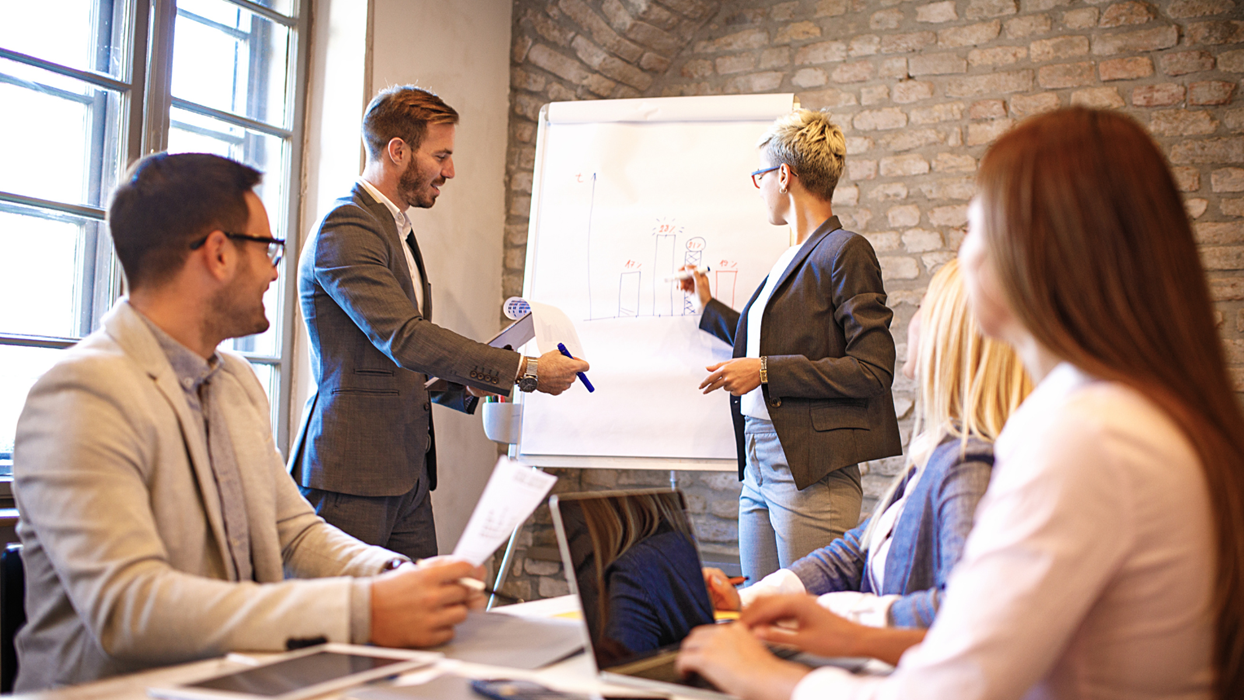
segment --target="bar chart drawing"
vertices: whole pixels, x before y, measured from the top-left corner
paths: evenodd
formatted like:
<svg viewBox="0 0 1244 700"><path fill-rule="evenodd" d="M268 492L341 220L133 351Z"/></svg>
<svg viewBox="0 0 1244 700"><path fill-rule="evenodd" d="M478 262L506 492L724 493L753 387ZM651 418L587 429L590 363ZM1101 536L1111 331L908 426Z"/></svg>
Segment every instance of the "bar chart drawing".
<svg viewBox="0 0 1244 700"><path fill-rule="evenodd" d="M620 273L618 313L617 318L632 318L638 316L640 300L641 279L642 273L639 269Z"/></svg>
<svg viewBox="0 0 1244 700"><path fill-rule="evenodd" d="M695 237L688 240L685 245L684 265L693 268L702 266L705 246L705 240L701 237ZM694 298L694 292L683 292L683 301L682 315L693 315L697 313L696 304Z"/></svg>

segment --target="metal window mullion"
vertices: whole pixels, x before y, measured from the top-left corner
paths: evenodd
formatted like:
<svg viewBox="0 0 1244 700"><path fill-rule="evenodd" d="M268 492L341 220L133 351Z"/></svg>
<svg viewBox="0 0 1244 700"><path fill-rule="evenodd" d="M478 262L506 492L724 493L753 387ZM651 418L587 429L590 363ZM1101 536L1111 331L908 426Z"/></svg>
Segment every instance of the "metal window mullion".
<svg viewBox="0 0 1244 700"><path fill-rule="evenodd" d="M244 9L252 13L263 17L273 22L289 28L302 27L302 21L297 17L291 17L266 7L250 0L223 0L228 3Z"/></svg>
<svg viewBox="0 0 1244 700"><path fill-rule="evenodd" d="M31 208L49 210L86 218L103 221L106 217L106 213L102 208L59 202L0 190L0 202L7 202Z"/></svg>
<svg viewBox="0 0 1244 700"><path fill-rule="evenodd" d="M122 92L127 92L131 90L130 84L101 73L73 68L8 49L0 48L0 58L7 59L17 63L39 68L55 74L71 78L97 86Z"/></svg>
<svg viewBox="0 0 1244 700"><path fill-rule="evenodd" d="M172 69L176 19L176 0L138 0L142 2L150 2L151 10L149 40L147 55L147 93L144 100L144 119L142 155L167 150L170 118Z"/></svg>
<svg viewBox="0 0 1244 700"><path fill-rule="evenodd" d="M50 349L62 349L70 347L77 343L79 339L50 336L31 336L18 334L0 333L0 347L26 347Z"/></svg>
<svg viewBox="0 0 1244 700"><path fill-rule="evenodd" d="M222 121L238 127L285 139L291 139L293 135L291 130L213 108L181 98L173 97L171 101L172 106L190 112Z"/></svg>

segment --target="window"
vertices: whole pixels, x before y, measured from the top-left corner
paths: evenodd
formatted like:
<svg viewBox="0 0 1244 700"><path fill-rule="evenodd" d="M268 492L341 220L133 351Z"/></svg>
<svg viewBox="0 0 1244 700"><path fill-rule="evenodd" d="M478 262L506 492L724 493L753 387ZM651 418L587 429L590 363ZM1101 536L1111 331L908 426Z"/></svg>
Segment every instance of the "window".
<svg viewBox="0 0 1244 700"><path fill-rule="evenodd" d="M306 20L297 0L59 0L54 4L0 0L0 171L0 367L0 477L10 476L15 426L30 386L57 358L59 352L99 327L101 318L122 292L122 276L103 220L109 194L131 161L156 151L216 153L249 164L266 174L257 192L266 205L275 237L296 240L297 211L293 196L300 160ZM286 255L281 274L264 299L272 328L263 334L226 342L250 360L270 396L278 446L288 442L289 357L297 255Z"/></svg>

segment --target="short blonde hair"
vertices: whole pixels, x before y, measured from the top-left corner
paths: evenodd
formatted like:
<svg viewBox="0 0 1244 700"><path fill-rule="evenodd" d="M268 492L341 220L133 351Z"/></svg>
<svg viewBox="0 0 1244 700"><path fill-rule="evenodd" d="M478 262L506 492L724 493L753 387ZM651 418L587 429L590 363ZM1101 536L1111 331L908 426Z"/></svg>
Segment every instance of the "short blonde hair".
<svg viewBox="0 0 1244 700"><path fill-rule="evenodd" d="M800 109L777 119L756 144L772 157L775 165L785 163L794 172L808 192L825 201L829 201L843 172L846 152L845 138L841 129L831 121L828 112Z"/></svg>

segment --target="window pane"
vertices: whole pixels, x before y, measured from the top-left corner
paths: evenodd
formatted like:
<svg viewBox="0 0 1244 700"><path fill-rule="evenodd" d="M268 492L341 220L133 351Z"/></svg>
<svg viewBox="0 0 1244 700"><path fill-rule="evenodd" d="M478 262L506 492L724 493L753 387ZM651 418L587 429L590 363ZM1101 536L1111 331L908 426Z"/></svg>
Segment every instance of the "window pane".
<svg viewBox="0 0 1244 700"><path fill-rule="evenodd" d="M26 397L35 381L61 357L61 350L10 346L0 346L0 363L5 369L0 375L0 476L10 476L12 454L17 420L25 403Z"/></svg>
<svg viewBox="0 0 1244 700"><path fill-rule="evenodd" d="M275 427L278 417L277 406L279 374L275 366L261 363L251 363L251 367L255 372L267 395L270 408L270 419Z"/></svg>
<svg viewBox="0 0 1244 700"><path fill-rule="evenodd" d="M176 22L172 90L175 97L284 128L287 122L288 67L291 53L291 33L288 28L221 0L180 0Z"/></svg>
<svg viewBox="0 0 1244 700"><path fill-rule="evenodd" d="M0 46L12 50L80 70L92 70L125 80L126 64L125 56L128 49L130 0L55 0L54 12L47 2L32 2L28 0L0 0Z"/></svg>
<svg viewBox="0 0 1244 700"><path fill-rule="evenodd" d="M77 338L89 332L94 318L103 310L94 308L96 304L106 303L111 250L102 222L82 218L0 203L0 299L8 300L0 306L0 332L33 335ZM104 271L99 277L104 297L96 295L96 269Z"/></svg>
<svg viewBox="0 0 1244 700"><path fill-rule="evenodd" d="M102 207L120 169L122 98L118 93L0 58L0 136L0 162L22 165L18 167L0 168L0 190L62 202Z"/></svg>

